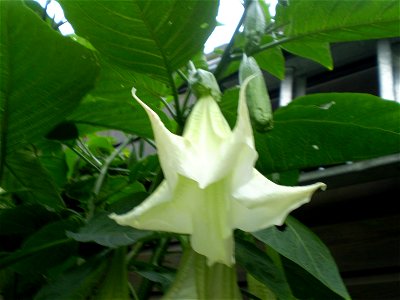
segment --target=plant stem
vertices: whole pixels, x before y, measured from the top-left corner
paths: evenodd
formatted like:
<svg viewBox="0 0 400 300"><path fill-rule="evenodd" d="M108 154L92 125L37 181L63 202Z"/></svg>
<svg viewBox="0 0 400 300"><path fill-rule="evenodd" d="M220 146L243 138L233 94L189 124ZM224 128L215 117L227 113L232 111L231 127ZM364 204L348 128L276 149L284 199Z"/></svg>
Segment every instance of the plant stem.
<svg viewBox="0 0 400 300"><path fill-rule="evenodd" d="M139 299L131 283L129 281L128 283L128 287L130 291L131 295L132 295L134 300L139 300Z"/></svg>
<svg viewBox="0 0 400 300"><path fill-rule="evenodd" d="M181 70L177 70L177 74L187 83L189 82L188 78L186 76Z"/></svg>
<svg viewBox="0 0 400 300"><path fill-rule="evenodd" d="M182 115L181 107L180 106L179 97L175 83L173 77L171 73L169 73L169 82L172 90L175 106L175 112L176 110L175 119L176 123L177 121L178 126L183 128L184 122Z"/></svg>
<svg viewBox="0 0 400 300"><path fill-rule="evenodd" d="M188 110L188 105L190 97L192 93L192 91L190 87L187 90L182 108L183 114L185 115L187 108Z"/></svg>
<svg viewBox="0 0 400 300"><path fill-rule="evenodd" d="M75 148L68 145L66 146L70 149L81 158L86 162L96 169L96 170L100 171L101 169L101 165L95 164L98 162L94 163L81 152L76 149Z"/></svg>
<svg viewBox="0 0 400 300"><path fill-rule="evenodd" d="M247 6L249 5L245 5L244 11L240 20L238 24L230 41L226 47L219 63L214 73L214 75L217 80L221 79L221 77L226 69L229 65L231 61L231 52L234 45L235 37L237 33L238 33L241 26L244 21L246 14Z"/></svg>
<svg viewBox="0 0 400 300"><path fill-rule="evenodd" d="M162 171L160 167L159 169L156 176L153 181L150 187L148 192L151 193L157 188L164 178L163 172Z"/></svg>
<svg viewBox="0 0 400 300"><path fill-rule="evenodd" d="M151 140L147 138L143 138L143 140L147 142L152 148L157 149L156 144Z"/></svg>
<svg viewBox="0 0 400 300"><path fill-rule="evenodd" d="M101 167L102 164L101 163L86 146L79 138L77 141L77 145L80 150L93 160L98 167Z"/></svg>
<svg viewBox="0 0 400 300"><path fill-rule="evenodd" d="M112 162L121 151L129 144L134 140L134 137L129 137L120 145L108 156L103 165L101 169L98 177L94 185L92 197L89 199L88 204L89 211L88 214L87 219L89 219L93 217L95 209L95 202L100 192L107 174L109 168Z"/></svg>
<svg viewBox="0 0 400 300"><path fill-rule="evenodd" d="M160 101L164 104L166 108L173 118L176 119L177 116L175 114L171 107L168 103L169 102L164 101L166 100L164 99L161 97L160 96Z"/></svg>
<svg viewBox="0 0 400 300"><path fill-rule="evenodd" d="M290 37L287 37L262 45L255 50L247 54L250 56L251 56L263 51L281 44L294 40L296 38ZM239 60L242 59L242 54L238 55L234 55L230 57L231 61Z"/></svg>
<svg viewBox="0 0 400 300"><path fill-rule="evenodd" d="M160 264L169 244L169 239L167 238L161 238L159 242L158 246L153 253L150 263L155 266L157 266ZM139 299L148 299L149 294L151 291L153 284L153 282L148 279L144 278L137 293Z"/></svg>

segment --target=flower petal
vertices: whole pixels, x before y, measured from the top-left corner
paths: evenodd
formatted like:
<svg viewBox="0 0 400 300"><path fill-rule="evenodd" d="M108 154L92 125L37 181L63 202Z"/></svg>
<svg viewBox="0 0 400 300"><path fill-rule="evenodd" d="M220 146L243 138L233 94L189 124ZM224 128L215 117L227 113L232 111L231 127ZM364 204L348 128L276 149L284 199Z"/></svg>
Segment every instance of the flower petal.
<svg viewBox="0 0 400 300"><path fill-rule="evenodd" d="M175 232L175 233L190 234L192 231L191 215L184 211L186 206L190 205L190 203L187 199L180 197L174 197L170 191L170 189L165 180L164 180L154 192L138 206L126 214L121 215L111 214L110 218L114 219L118 224L122 225L131 226L140 229ZM185 189L185 185L180 185L179 193ZM187 197L187 193L183 193L183 197Z"/></svg>
<svg viewBox="0 0 400 300"><path fill-rule="evenodd" d="M204 97L199 100L188 120L187 127L184 133L184 137L188 139L192 147L192 162L188 165L197 170L196 174L193 173L190 178L198 182L200 188L205 188L209 185L220 180L235 171L235 175L233 184L237 185L245 183L251 177L253 168L258 155L255 149L252 129L249 114L247 107L245 90L252 76L244 82L241 90L238 108L238 118L233 132L231 132L227 123L213 97Z"/></svg>
<svg viewBox="0 0 400 300"><path fill-rule="evenodd" d="M185 161L186 154L190 155L185 151L187 147L183 138L170 132L165 126L157 114L148 106L136 96L134 87L132 90L132 95L137 102L144 108L150 120L154 135L160 162L164 175L171 189L173 189L178 179L178 173L185 173L179 169L186 166Z"/></svg>
<svg viewBox="0 0 400 300"><path fill-rule="evenodd" d="M275 225L282 225L288 214L293 210L310 201L312 194L318 189L325 189L326 185L322 183L316 183L312 185L293 187L289 187L278 185L268 180L254 168L253 176L251 180L245 185L234 191L233 196L235 199L233 206L233 220L235 227L245 231L254 231L266 228Z"/></svg>
<svg viewBox="0 0 400 300"><path fill-rule="evenodd" d="M187 140L191 147L191 157L188 157L187 165L191 170L188 167L185 175L198 183L200 188L204 189L209 185L217 181L230 172L232 163L230 162L226 163L227 168L222 168L219 164L231 158L223 155L225 150L224 144L232 135L231 129L222 114L215 100L210 96L205 96L198 100L186 123L183 137Z"/></svg>
<svg viewBox="0 0 400 300"><path fill-rule="evenodd" d="M248 109L246 101L246 89L250 80L254 78L253 76L246 79L241 86L237 111L238 115L236 124L233 130L232 141L226 145L231 151L235 151L239 154L232 179L232 186L240 186L246 183L252 176L254 166L258 156L257 152L255 149L253 133ZM239 148L234 146L239 144L242 145L240 150Z"/></svg>
<svg viewBox="0 0 400 300"><path fill-rule="evenodd" d="M198 190L198 194L201 198L196 200L196 208L193 214L193 232L191 238L191 244L193 249L197 252L207 257L208 266L218 262L223 263L229 266L234 265L233 246L233 233L231 215L231 200L227 194L226 185L222 180L209 186L202 190Z"/></svg>
<svg viewBox="0 0 400 300"><path fill-rule="evenodd" d="M193 109L186 123L183 137L187 138L191 143L203 148L212 148L205 151L209 151L217 148L225 139L231 135L231 130L227 122L221 112L215 100L210 96L206 96L199 99Z"/></svg>
<svg viewBox="0 0 400 300"><path fill-rule="evenodd" d="M233 134L236 135L235 140L240 140L246 143L250 148L255 149L253 133L251 122L247 105L246 100L246 90L250 81L256 77L252 76L246 79L243 83L240 90L238 106L237 112L238 114L237 120L235 126L233 130Z"/></svg>
<svg viewBox="0 0 400 300"><path fill-rule="evenodd" d="M245 171L242 166L246 166L246 171L250 177L252 168L257 156L256 152L249 145L243 138L243 131L238 130L234 136L222 114L218 105L210 95L199 99L189 117L187 121L183 135L183 145L176 151L180 151L180 159L172 157L169 161L170 164L175 166L176 173L196 181L201 189L203 189L227 176L240 163L241 170ZM165 139L174 139L176 136L167 131L155 113L139 101L148 112L153 124L153 128L162 126L163 128L158 130L160 136L163 130L168 132L163 135ZM168 151L171 153L177 148L173 140L169 146L172 150ZM247 131L248 135L252 142L252 133ZM158 143L157 136L155 132L157 145ZM245 127L239 126L240 130ZM167 145L167 141L163 144Z"/></svg>

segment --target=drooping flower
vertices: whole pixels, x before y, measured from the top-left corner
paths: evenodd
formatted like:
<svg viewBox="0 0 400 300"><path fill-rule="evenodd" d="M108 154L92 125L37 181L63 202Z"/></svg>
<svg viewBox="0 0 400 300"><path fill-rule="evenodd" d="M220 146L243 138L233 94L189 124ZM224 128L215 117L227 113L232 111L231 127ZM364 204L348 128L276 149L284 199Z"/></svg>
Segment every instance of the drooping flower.
<svg viewBox="0 0 400 300"><path fill-rule="evenodd" d="M200 97L189 117L182 136L175 135L166 128L156 113L138 98L133 90L133 96L146 111L151 121L160 162L165 178L158 188L141 204L126 214L120 215L110 215L117 223L141 229L171 232L190 235L191 248L198 253L206 256L209 265L218 262L231 266L234 262L234 247L233 230L237 228L249 232L260 230L275 225L282 225L286 217L291 211L308 202L315 191L326 186L321 182L306 186L288 187L275 184L266 178L254 168L258 154L255 149L252 129L245 97L245 90L250 77L242 86L239 99L236 126L231 130L213 97L208 94Z"/></svg>

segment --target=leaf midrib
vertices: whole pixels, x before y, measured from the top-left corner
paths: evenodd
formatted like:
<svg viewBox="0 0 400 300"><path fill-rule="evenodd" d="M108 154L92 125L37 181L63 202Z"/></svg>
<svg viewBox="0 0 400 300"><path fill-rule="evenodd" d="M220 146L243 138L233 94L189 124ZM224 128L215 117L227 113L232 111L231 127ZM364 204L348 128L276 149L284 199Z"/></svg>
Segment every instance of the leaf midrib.
<svg viewBox="0 0 400 300"><path fill-rule="evenodd" d="M141 13L141 19L143 23L147 29L155 44L159 52L164 63L166 73L169 83L173 82L171 67L168 62L168 60L164 52L164 50L160 44L160 42L156 37L155 33L152 29L152 28L146 21L146 19L143 14L143 11L139 5L135 2L135 4L138 8L138 9Z"/></svg>
<svg viewBox="0 0 400 300"><path fill-rule="evenodd" d="M9 98L10 83L7 79L5 85L4 83L5 80L2 80L1 89L1 97L3 100L1 104L0 111L2 115L2 121L0 125L0 185L1 185L4 169L6 160L7 148L8 118L8 114L9 104L8 106ZM2 22L5 22L5 30L2 30L2 40L1 47L0 51L4 54L5 51L7 55L2 55L2 61L3 59L2 67L6 67L6 73L10 78L11 70L10 62L8 52L10 52L5 49L7 44L9 46L8 24L7 20L3 20L9 15L4 13L1 18L2 18Z"/></svg>
<svg viewBox="0 0 400 300"><path fill-rule="evenodd" d="M294 227L289 225L292 230L298 241L301 245L309 259L315 272L319 276L315 278L317 278L329 288L331 289L334 288L334 286L330 286L330 283L325 280L325 275L324 277L317 265L316 262L306 246L301 237L298 233ZM342 296L340 291L337 290L335 286L335 288L333 291L338 294ZM314 272L310 274L313 274L315 277ZM310 271L309 270L308 267L306 270Z"/></svg>
<svg viewBox="0 0 400 300"><path fill-rule="evenodd" d="M397 132L377 127L363 125L350 122L344 122L328 120L323 120L317 119L319 120L311 119L293 119L289 120L284 120L278 121L280 120L275 120L274 123L279 124L277 123L284 124L300 122L311 123L316 123L331 124L343 126L352 126L368 130L375 130L387 133L398 135L400 136L400 132Z"/></svg>
<svg viewBox="0 0 400 300"><path fill-rule="evenodd" d="M367 22L346 26L341 26L343 27L338 26L334 27L324 30L318 31L319 30L311 31L306 33L293 35L294 36L286 36L285 40L282 42L285 43L304 38L308 38L312 39L316 37L316 36L328 34L333 32L342 31L346 30L357 34L357 31L350 29L360 27L373 26L378 27L376 26L385 27L384 24L391 24L398 21L400 21L396 19L392 19L394 20L387 20L380 22L373 22L365 23ZM325 41L324 39L324 42L331 42L329 41Z"/></svg>

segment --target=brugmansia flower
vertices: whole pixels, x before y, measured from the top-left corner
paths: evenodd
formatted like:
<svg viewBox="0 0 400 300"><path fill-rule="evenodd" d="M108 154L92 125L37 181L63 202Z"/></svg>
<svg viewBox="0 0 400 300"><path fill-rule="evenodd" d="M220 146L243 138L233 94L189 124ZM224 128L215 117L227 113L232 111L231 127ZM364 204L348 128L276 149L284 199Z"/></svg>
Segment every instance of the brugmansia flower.
<svg viewBox="0 0 400 300"><path fill-rule="evenodd" d="M254 139L245 97L245 90L248 80L242 86L239 99L237 121L235 127L231 130L212 96L201 96L197 102L187 121L183 136L174 135L164 125L156 113L138 98L133 91L133 96L146 111L152 124L160 162L165 178L158 188L141 204L126 214L120 215L110 215L117 223L141 229L164 231L190 235L191 248L198 253L206 256L209 265L218 262L231 266L234 262L234 247L233 230L237 228L249 232L255 231L275 225L281 225L289 213L303 204L310 201L310 197L317 189L326 187L322 182L307 186L289 187L278 185L268 180L253 167L258 156L254 144Z"/></svg>

